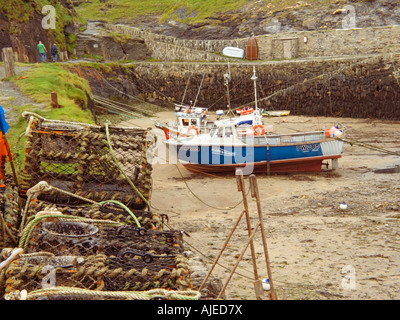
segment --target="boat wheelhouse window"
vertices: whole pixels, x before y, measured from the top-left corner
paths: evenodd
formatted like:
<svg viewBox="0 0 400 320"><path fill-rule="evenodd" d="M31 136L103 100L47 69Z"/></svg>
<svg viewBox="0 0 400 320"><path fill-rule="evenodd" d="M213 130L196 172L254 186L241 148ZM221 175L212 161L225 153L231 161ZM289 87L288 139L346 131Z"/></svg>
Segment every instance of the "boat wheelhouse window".
<svg viewBox="0 0 400 320"><path fill-rule="evenodd" d="M231 137L233 135L233 131L232 127L221 127L217 129L217 131L216 136L219 137ZM212 129L210 133L210 135L214 135L216 130L216 129Z"/></svg>
<svg viewBox="0 0 400 320"><path fill-rule="evenodd" d="M210 130L210 136L214 136L215 133L217 129L216 127L212 127Z"/></svg>
<svg viewBox="0 0 400 320"><path fill-rule="evenodd" d="M184 126L188 126L189 124L189 120L187 119L182 119L182 125Z"/></svg>
<svg viewBox="0 0 400 320"><path fill-rule="evenodd" d="M197 119L192 119L191 123L193 124L191 125L197 125Z"/></svg>
<svg viewBox="0 0 400 320"><path fill-rule="evenodd" d="M226 127L225 130L225 137L231 137L233 133L232 128L230 127Z"/></svg>

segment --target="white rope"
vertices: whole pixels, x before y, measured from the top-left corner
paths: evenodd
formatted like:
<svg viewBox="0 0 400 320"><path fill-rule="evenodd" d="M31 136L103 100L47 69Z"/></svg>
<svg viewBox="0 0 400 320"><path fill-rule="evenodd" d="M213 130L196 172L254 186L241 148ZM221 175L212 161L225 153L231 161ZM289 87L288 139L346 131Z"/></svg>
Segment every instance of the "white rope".
<svg viewBox="0 0 400 320"><path fill-rule="evenodd" d="M1 271L7 267L13 261L18 258L19 255L23 253L23 249L21 248L15 248L12 252L10 256L7 259L0 263L0 271Z"/></svg>

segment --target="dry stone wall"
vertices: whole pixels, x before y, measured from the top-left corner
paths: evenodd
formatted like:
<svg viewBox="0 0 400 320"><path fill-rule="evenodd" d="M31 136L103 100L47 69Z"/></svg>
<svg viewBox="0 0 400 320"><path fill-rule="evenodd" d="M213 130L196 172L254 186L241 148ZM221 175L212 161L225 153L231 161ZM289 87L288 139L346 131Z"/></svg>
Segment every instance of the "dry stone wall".
<svg viewBox="0 0 400 320"><path fill-rule="evenodd" d="M256 37L259 45L259 60L265 60L291 58L302 58L370 54L400 52L400 26L389 26L387 27L379 27L356 29L344 29L309 31L287 32L265 35ZM228 60L221 56L223 48L230 46L246 49L247 39L207 40L190 40L144 32L136 28L124 25L106 25L108 29L117 33L130 35L134 37L144 39L145 43L150 47L155 59L172 60L176 59L188 61L215 61Z"/></svg>
<svg viewBox="0 0 400 320"><path fill-rule="evenodd" d="M361 118L400 119L400 55L385 54L350 58L303 59L256 63L259 106L271 110L289 110L295 115L350 117ZM145 98L152 103L162 105L182 102L186 90L185 103L195 100L197 95L197 106L206 107L212 110L227 109L226 88L224 84L224 74L228 72L228 63L185 63L149 62L135 64L128 73L115 66L113 70L102 74L102 79L97 76L88 77L95 94L104 95L107 87L107 96L126 98L121 92L125 92ZM231 101L234 108L252 104L254 100L254 87L251 78L253 71L253 63L230 63L231 79L230 87ZM108 78L110 83L120 91L113 90L109 84L103 82ZM84 75L91 75L90 70L86 69ZM118 79L113 84L112 79Z"/></svg>

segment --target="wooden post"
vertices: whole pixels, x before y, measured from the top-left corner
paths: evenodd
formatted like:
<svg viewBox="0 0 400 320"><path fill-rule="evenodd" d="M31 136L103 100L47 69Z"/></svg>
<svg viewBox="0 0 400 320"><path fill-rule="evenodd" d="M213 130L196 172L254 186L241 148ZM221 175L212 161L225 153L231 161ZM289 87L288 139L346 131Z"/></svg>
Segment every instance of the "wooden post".
<svg viewBox="0 0 400 320"><path fill-rule="evenodd" d="M2 59L4 63L5 73L5 77L9 77L14 76L16 75L15 71L14 58L14 54L12 48L8 47L2 49Z"/></svg>
<svg viewBox="0 0 400 320"><path fill-rule="evenodd" d="M57 94L54 90L51 94L51 104L52 108L58 108L60 107L58 103L58 99Z"/></svg>

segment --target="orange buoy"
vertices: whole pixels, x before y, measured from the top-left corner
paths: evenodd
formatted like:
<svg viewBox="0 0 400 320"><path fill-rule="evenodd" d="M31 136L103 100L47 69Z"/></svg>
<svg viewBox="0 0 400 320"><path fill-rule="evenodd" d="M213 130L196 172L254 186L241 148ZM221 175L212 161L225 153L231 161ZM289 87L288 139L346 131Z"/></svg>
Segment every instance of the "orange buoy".
<svg viewBox="0 0 400 320"><path fill-rule="evenodd" d="M256 136L260 136L264 134L265 133L265 129L263 125L259 124L258 124L253 127L254 135ZM260 131L256 130L260 128L262 130L259 132Z"/></svg>
<svg viewBox="0 0 400 320"><path fill-rule="evenodd" d="M193 126L189 126L187 132L188 134L192 134L191 133L193 129L195 131L195 135L198 135L198 129L197 127L192 125Z"/></svg>

